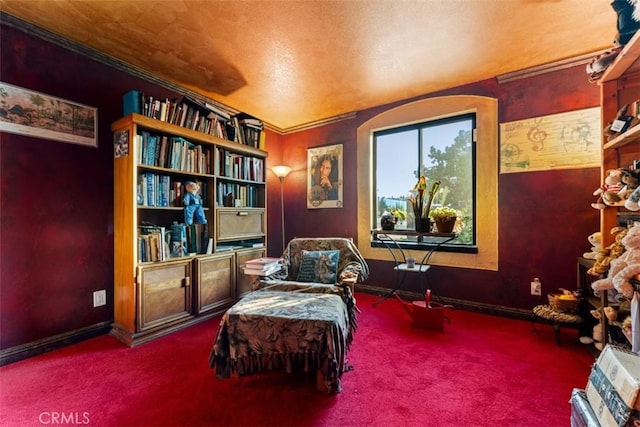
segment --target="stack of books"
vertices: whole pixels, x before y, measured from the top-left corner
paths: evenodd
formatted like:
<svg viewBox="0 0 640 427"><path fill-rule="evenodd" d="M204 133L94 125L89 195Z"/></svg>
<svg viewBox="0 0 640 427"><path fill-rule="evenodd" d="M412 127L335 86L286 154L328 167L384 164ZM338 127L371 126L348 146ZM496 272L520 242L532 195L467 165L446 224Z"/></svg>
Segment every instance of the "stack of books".
<svg viewBox="0 0 640 427"><path fill-rule="evenodd" d="M244 268L244 274L251 275L264 276L268 276L279 271L281 267L279 262L281 258L264 257L255 259L246 262Z"/></svg>

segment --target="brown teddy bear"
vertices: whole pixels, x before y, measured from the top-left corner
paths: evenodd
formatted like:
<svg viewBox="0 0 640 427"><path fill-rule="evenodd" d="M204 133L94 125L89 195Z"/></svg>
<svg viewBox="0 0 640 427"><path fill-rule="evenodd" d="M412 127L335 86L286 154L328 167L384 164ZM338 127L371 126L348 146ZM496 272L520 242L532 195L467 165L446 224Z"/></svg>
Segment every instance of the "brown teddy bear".
<svg viewBox="0 0 640 427"><path fill-rule="evenodd" d="M600 250L595 257L595 264L586 272L590 275L595 276L600 276L609 270L611 260L619 257L625 250L624 246L621 241L627 233L628 229L624 227L613 227L610 232L614 237L614 242L610 245Z"/></svg>
<svg viewBox="0 0 640 427"><path fill-rule="evenodd" d="M622 192L626 191L622 178L623 178L623 169L617 168L619 169L611 169L607 171L604 179L604 183L597 189L593 193L594 196L598 196L598 200L590 205L596 209L602 210L609 206L618 206L623 204L624 200L620 194Z"/></svg>

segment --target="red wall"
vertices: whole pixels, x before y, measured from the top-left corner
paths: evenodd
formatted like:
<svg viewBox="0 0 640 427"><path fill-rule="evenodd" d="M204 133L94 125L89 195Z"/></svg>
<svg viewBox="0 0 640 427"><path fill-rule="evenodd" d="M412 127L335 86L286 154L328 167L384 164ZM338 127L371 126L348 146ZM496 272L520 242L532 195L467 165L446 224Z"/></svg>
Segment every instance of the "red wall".
<svg viewBox="0 0 640 427"><path fill-rule="evenodd" d="M134 88L161 96L177 96L168 91L53 44L3 25L0 29L2 34L0 79L4 82L98 108L98 148L94 148L31 137L0 133L1 202L0 207L0 348L4 349L113 320L113 148L110 124L122 115L122 94ZM107 306L92 307L92 292L101 289L107 289Z"/></svg>
<svg viewBox="0 0 640 427"><path fill-rule="evenodd" d="M589 249L587 236L598 229L598 212L589 206L593 199L592 193L599 184L599 168L503 174L498 176L499 218L499 271L491 271L438 267L429 270L428 281L440 295L488 304L527 309L546 300L546 296L531 297L529 281L539 276L543 283L543 293L553 291L560 287L576 289L576 258ZM358 112L356 118L285 136L280 161L295 168L287 179L285 202L287 238L312 235L357 237L356 177L357 157L356 131L358 126L384 110L418 98ZM462 94L494 97L499 100L499 118L501 123L527 118L570 111L599 105L599 91L596 85L589 84L583 65L568 69L500 85L494 78L430 95L435 96ZM344 143L344 166L345 204L343 209L307 210L305 200L306 178L306 149L311 146ZM391 288L395 282L391 262L370 260L371 274L367 285ZM406 290L419 291L415 283L407 282ZM593 138L599 142L599 133Z"/></svg>
<svg viewBox="0 0 640 427"><path fill-rule="evenodd" d="M121 96L132 88L163 97L180 96L165 89L2 24L0 77L1 81L98 108L98 149L0 132L0 350L113 320L113 163L111 123L121 116ZM529 294L529 282L533 276L540 276L545 287L571 287L575 282L575 257L589 248L585 237L597 228L597 213L589 205L592 200L591 192L598 186L599 174L597 168L501 175L499 179L500 221L500 272L490 272L434 267L429 276L441 294L474 301L525 308L537 303ZM357 126L391 105L359 112L355 118L290 135L267 134L268 166L283 163L295 167L285 182L286 239L296 236L357 236L356 177L357 154L355 137ZM500 99L500 120L507 121L598 105L598 87L587 84L583 66L501 86L490 80L435 95L461 93L494 96ZM307 210L305 200L307 147L344 143L344 208ZM269 253L280 253L280 182L268 172L268 203ZM371 262L371 286L392 286L391 266L386 262ZM107 306L92 308L92 291L107 288Z"/></svg>

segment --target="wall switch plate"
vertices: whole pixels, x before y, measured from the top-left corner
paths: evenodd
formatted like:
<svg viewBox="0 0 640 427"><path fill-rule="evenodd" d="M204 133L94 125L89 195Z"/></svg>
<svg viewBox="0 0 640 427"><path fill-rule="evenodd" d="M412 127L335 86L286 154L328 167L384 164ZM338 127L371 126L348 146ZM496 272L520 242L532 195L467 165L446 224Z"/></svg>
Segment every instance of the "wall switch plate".
<svg viewBox="0 0 640 427"><path fill-rule="evenodd" d="M93 307L97 307L106 305L106 290L101 290L93 292Z"/></svg>
<svg viewBox="0 0 640 427"><path fill-rule="evenodd" d="M531 288L531 295L535 295L540 296L541 294L541 283L539 282L530 282Z"/></svg>

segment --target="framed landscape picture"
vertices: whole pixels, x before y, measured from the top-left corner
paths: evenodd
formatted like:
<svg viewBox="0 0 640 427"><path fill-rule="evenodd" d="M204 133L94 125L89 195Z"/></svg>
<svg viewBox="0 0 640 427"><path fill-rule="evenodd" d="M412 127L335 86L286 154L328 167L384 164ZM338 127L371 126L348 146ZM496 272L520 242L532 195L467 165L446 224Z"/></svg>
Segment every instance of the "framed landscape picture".
<svg viewBox="0 0 640 427"><path fill-rule="evenodd" d="M307 208L311 209L324 208L343 208L343 144L337 144L335 145L316 147L307 149L308 176L307 180Z"/></svg>
<svg viewBox="0 0 640 427"><path fill-rule="evenodd" d="M91 107L5 83L0 81L0 131L71 143L93 147L97 147L97 109Z"/></svg>

